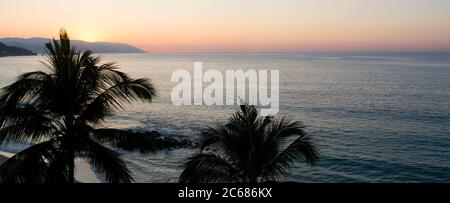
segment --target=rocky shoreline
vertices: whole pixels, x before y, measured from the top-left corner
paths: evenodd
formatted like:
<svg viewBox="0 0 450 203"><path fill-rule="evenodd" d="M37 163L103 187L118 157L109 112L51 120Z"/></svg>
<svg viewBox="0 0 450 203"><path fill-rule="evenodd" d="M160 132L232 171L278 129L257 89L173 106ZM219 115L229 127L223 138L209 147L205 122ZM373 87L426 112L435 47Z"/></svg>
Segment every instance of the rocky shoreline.
<svg viewBox="0 0 450 203"><path fill-rule="evenodd" d="M137 142L142 141L147 141L153 143L153 147L157 150L169 150L185 148L190 149L195 149L199 147L199 143L188 139L176 138L173 136L162 135L162 134L156 131L140 131L132 130L110 129L98 129L97 131L102 133L106 135L106 136L123 137L127 136L137 138ZM115 143L115 146L124 149L133 151L132 146L141 145L141 143L131 143L128 141L121 142ZM136 147L139 148L143 148L140 146Z"/></svg>

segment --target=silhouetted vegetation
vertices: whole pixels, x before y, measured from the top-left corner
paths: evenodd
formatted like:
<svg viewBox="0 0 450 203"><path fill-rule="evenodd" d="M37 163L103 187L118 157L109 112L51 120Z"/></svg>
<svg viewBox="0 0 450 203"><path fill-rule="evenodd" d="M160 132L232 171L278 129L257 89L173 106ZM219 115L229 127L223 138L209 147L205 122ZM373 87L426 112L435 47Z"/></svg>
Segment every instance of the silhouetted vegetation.
<svg viewBox="0 0 450 203"><path fill-rule="evenodd" d="M298 159L304 159L308 165L313 165L319 156L313 143L310 138L303 129L303 125L299 122L294 122L285 117L277 118L259 116L255 106L243 105L240 111L233 114L227 123L223 124L212 125L205 130L202 134L203 138L201 145L201 152L188 159L179 178L179 182L184 183L192 183L231 182L248 182L253 183L271 181L278 181ZM204 152L205 148L212 145L218 150L216 153L208 153ZM291 141L286 148L281 149L284 145L285 141Z"/></svg>
<svg viewBox="0 0 450 203"><path fill-rule="evenodd" d="M151 102L156 94L155 87L146 79L133 79L126 74L118 70L114 63L100 64L100 58L94 56L91 51L80 53L71 46L70 40L66 32L62 30L59 39L46 44L47 54L46 71L38 71L21 74L16 81L4 88L0 96L0 144L12 142L26 142L34 145L18 153L0 166L0 182L18 183L35 182L53 182L74 183L74 158L80 157L85 159L105 175L107 181L116 183L132 181L132 177L124 162L118 153L105 146L105 144L128 143L139 143L139 146L132 146L147 151L153 147L153 143L139 136L111 136L94 133L96 127L110 114L123 108L123 104L137 100Z"/></svg>

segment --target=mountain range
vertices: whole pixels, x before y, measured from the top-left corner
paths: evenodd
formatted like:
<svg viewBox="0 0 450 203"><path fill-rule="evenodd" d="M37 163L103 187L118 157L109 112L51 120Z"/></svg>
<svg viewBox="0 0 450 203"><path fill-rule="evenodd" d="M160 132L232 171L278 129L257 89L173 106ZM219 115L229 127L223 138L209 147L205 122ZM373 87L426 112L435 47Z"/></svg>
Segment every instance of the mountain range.
<svg viewBox="0 0 450 203"><path fill-rule="evenodd" d="M72 45L77 49L82 51L89 50L93 51L95 53L145 53L145 51L127 44L120 43L102 42L89 42L78 40L71 40ZM30 51L38 54L45 53L45 43L49 42L50 39L44 38L0 38L0 42L8 46L19 47Z"/></svg>

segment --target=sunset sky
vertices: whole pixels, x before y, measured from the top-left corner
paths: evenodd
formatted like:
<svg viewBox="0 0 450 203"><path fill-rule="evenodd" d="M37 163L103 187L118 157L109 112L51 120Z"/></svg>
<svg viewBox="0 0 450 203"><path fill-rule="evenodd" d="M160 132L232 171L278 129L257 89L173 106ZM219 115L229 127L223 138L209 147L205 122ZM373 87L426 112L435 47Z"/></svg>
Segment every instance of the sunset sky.
<svg viewBox="0 0 450 203"><path fill-rule="evenodd" d="M51 37L56 35L61 27L66 28L73 39L79 39L89 41L104 41L128 43L150 52L263 51L450 51L450 0L263 0L105 0L0 0L0 37Z"/></svg>

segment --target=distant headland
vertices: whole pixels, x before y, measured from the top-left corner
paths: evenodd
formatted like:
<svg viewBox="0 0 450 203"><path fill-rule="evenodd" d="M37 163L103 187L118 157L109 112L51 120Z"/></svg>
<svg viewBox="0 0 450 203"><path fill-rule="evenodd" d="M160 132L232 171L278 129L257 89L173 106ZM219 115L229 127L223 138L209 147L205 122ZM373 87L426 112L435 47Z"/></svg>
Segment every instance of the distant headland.
<svg viewBox="0 0 450 203"><path fill-rule="evenodd" d="M96 53L145 53L145 51L130 45L121 43L101 42L89 42L78 40L72 40L72 45L77 49L83 51L90 50ZM18 47L28 50L32 52L40 54L45 52L45 43L49 42L50 39L44 38L0 38L0 42L7 46Z"/></svg>
<svg viewBox="0 0 450 203"><path fill-rule="evenodd" d="M21 48L12 46L8 46L0 42L0 57L7 56L21 56L36 55L36 53L34 53L31 51Z"/></svg>

